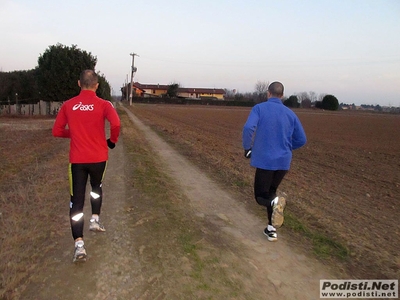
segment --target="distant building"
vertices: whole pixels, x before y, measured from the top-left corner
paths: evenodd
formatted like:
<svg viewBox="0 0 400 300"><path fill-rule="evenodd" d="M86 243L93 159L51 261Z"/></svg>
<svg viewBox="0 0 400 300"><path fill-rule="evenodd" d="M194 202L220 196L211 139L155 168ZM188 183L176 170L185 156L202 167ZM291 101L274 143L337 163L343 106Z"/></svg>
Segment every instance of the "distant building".
<svg viewBox="0 0 400 300"><path fill-rule="evenodd" d="M134 82L133 85L133 90L137 96L144 97L161 97L166 94L168 89L168 85L152 84L141 84L138 82Z"/></svg>
<svg viewBox="0 0 400 300"><path fill-rule="evenodd" d="M199 99L206 98L220 100L224 100L225 91L224 89L212 88L178 88L177 93L178 97L186 98ZM161 97L167 94L167 91L170 85L150 84L141 84L138 82L133 82L133 90L135 94L141 97Z"/></svg>
<svg viewBox="0 0 400 300"><path fill-rule="evenodd" d="M225 91L224 89L208 88L179 88L178 91L178 96L188 98L200 99L203 98L214 98L218 100L222 100L224 99Z"/></svg>

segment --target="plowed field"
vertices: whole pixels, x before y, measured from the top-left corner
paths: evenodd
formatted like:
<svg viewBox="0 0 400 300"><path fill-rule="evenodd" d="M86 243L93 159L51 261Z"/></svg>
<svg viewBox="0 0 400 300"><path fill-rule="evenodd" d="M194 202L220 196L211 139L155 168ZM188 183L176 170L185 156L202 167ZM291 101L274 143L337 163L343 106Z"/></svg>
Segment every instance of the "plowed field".
<svg viewBox="0 0 400 300"><path fill-rule="evenodd" d="M329 112L309 110L295 110L304 125L308 140L306 146L294 152L292 167L279 189L288 195L288 212L292 214L306 227L319 232L345 246L349 252L343 262L347 270L355 277L367 279L400 277L400 208L398 204L400 197L400 116L351 112ZM151 126L186 155L226 186L243 195L243 201L251 209L258 209L252 194L252 184L254 171L244 157L241 145L241 133L250 109L200 106L156 105L136 105L131 109L145 123Z"/></svg>

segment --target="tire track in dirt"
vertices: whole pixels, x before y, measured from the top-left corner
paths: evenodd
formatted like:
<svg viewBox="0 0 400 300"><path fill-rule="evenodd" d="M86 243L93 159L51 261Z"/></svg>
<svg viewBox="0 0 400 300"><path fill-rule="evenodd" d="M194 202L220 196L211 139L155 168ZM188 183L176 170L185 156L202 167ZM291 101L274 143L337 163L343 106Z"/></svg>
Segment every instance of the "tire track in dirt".
<svg viewBox="0 0 400 300"><path fill-rule="evenodd" d="M319 279L337 278L332 270L318 261L301 253L295 249L291 249L289 245L285 240L285 234L279 231L279 241L275 243L268 242L262 232L265 226L265 221L260 220L254 215L250 213L231 195L216 184L197 168L165 142L154 132L146 126L128 109L124 108L130 119L144 134L149 143L165 164L168 172L175 180L189 200L197 218L202 219L204 223L210 223L212 228L219 230L235 245L239 244L243 250L235 260L242 262L244 268L251 268L252 278L243 278L244 284L250 285L249 289L264 290L267 298L274 299L319 299Z"/></svg>

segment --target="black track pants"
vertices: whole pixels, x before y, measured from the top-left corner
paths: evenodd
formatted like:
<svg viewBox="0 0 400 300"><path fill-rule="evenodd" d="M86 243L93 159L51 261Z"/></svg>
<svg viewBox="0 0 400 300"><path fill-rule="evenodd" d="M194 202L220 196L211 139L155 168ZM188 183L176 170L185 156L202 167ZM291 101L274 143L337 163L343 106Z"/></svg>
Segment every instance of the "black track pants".
<svg viewBox="0 0 400 300"><path fill-rule="evenodd" d="M83 230L84 224L83 209L85 200L86 186L88 177L90 177L91 192L90 195L92 214L100 214L102 202L102 183L106 169L107 161L97 163L89 163L69 164L69 176L71 200L70 205L70 218L72 233L74 240L80 237L83 237Z"/></svg>
<svg viewBox="0 0 400 300"><path fill-rule="evenodd" d="M268 220L268 224L271 225L271 221L272 211L271 201L277 196L276 191L281 182L288 171L286 170L266 170L257 168L256 170L254 184L254 195L257 202L260 205L267 207Z"/></svg>

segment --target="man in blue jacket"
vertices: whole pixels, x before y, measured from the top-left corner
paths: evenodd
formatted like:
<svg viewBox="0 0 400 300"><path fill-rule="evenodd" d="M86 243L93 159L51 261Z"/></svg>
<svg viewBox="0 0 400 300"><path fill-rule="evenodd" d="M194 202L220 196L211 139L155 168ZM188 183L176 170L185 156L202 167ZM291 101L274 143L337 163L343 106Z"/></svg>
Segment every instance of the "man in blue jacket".
<svg viewBox="0 0 400 300"><path fill-rule="evenodd" d="M276 193L279 185L290 168L292 157L292 151L301 147L306 143L306 136L300 120L292 110L283 105L282 100L284 90L284 86L279 82L274 82L269 85L267 94L268 101L255 105L252 109L244 126L242 138L244 153L246 158L251 158L250 165L256 168L254 183L254 193L257 204L267 207L268 222L268 226L264 229L264 233L267 237L269 241L277 241L277 236L276 229L282 226L284 218L283 213L286 203L285 197L278 197Z"/></svg>

